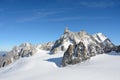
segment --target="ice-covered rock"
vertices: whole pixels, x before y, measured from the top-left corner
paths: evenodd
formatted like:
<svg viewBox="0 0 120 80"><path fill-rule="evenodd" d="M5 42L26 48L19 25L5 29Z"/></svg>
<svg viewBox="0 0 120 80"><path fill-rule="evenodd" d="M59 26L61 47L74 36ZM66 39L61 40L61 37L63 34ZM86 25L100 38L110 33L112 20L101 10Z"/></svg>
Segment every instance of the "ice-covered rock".
<svg viewBox="0 0 120 80"><path fill-rule="evenodd" d="M69 64L74 64L82 62L86 60L91 59L89 58L98 54L102 54L103 53L103 49L102 49L98 46L91 44L90 45L86 47L83 42L79 42L78 44L74 45L69 45L68 49L66 51L63 56L62 62L62 66L65 66Z"/></svg>
<svg viewBox="0 0 120 80"><path fill-rule="evenodd" d="M100 38L99 40L98 37L94 36L87 33L86 31L82 30L79 32L74 32L70 31L67 27L64 31L64 34L57 40L56 41L51 50L51 54L52 52L53 54L58 52L56 51L64 51L65 52L70 44L74 45L79 43L80 41L83 42L87 49L88 47L88 45L93 44L98 46L99 48L101 45L105 46L105 45L101 44L102 42L103 39L106 39L106 37L102 37L105 35L99 33L99 35L97 35L101 37ZM100 40L101 38L102 40Z"/></svg>
<svg viewBox="0 0 120 80"><path fill-rule="evenodd" d="M96 46L100 49L103 49L105 53L106 52L109 52L113 50L115 46L110 40L110 39L106 37L106 36L101 33L99 33L92 35L83 30L82 30L79 32L74 32L70 31L67 27L64 31L63 35L57 40L55 42L52 48L51 49L51 53L53 53L53 54L58 52L59 51L64 51L65 52L70 44L74 45L79 43L80 41L84 43L85 46L88 50L88 46L92 45L93 47L93 44L95 48Z"/></svg>
<svg viewBox="0 0 120 80"><path fill-rule="evenodd" d="M19 46L12 47L14 48L9 52L8 52L4 55L0 57L0 67L3 67L17 60L22 57L27 57L31 56L36 53L36 49L35 46L29 43L24 43Z"/></svg>
<svg viewBox="0 0 120 80"><path fill-rule="evenodd" d="M84 44L82 43L84 42L79 42L78 44L74 45L69 45L68 49L66 51L63 56L62 62L62 66L65 66L69 64L74 64L79 63L86 60L90 58L91 57L87 54L91 54L86 52L86 48Z"/></svg>
<svg viewBox="0 0 120 80"><path fill-rule="evenodd" d="M105 53L110 52L113 50L114 50L115 46L110 40L110 39L106 37L106 36L101 33L96 33L98 34L94 34L93 36L99 43L102 48L103 48Z"/></svg>

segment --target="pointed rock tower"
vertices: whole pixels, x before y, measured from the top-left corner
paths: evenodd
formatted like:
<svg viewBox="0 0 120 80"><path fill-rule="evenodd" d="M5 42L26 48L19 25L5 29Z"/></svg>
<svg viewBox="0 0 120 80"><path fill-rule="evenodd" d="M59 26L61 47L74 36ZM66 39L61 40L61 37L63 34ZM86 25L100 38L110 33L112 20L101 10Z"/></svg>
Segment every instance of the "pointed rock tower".
<svg viewBox="0 0 120 80"><path fill-rule="evenodd" d="M69 32L69 30L67 26L64 31L64 34Z"/></svg>

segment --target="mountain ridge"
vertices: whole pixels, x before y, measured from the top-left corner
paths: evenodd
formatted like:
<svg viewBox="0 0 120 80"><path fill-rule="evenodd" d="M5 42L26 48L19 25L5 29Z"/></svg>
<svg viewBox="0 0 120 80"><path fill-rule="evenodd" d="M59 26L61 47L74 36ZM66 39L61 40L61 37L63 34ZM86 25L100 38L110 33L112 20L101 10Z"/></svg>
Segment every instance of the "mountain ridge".
<svg viewBox="0 0 120 80"><path fill-rule="evenodd" d="M107 44L108 46L109 42L111 46L114 47L114 44L108 39L110 38L108 38L101 33L94 34L92 35L83 30L82 30L79 32L74 32L70 31L67 27L64 31L63 35L57 40L56 41L51 50L52 55L53 54L58 52L56 51L63 51L67 50L68 46L71 44L78 44L80 41L84 43L86 47L90 44L92 44L99 45L99 46L104 48L106 45ZM63 45L66 44L68 45Z"/></svg>
<svg viewBox="0 0 120 80"><path fill-rule="evenodd" d="M86 49L87 52L85 53L89 53L88 47L92 45L93 47L97 46L103 50L105 52L109 52L113 50L113 46L114 48L115 46L110 40L110 39L105 36L101 33L94 34L92 35L83 30L82 30L79 32L73 32L71 31L67 28L66 27L62 36L61 34L61 37L54 42L50 42L36 45L34 45L30 43L23 43L19 46L15 46L11 51L7 53L8 54L4 56L0 59L1 65L0 63L0 67L3 67L23 57L28 57L33 55L38 52L36 51L39 50L46 50L50 51L50 54L55 54L59 52L59 51L63 51L64 52L68 49L69 45L76 45L80 43L78 42L82 42L85 45ZM115 47L114 51L116 49Z"/></svg>

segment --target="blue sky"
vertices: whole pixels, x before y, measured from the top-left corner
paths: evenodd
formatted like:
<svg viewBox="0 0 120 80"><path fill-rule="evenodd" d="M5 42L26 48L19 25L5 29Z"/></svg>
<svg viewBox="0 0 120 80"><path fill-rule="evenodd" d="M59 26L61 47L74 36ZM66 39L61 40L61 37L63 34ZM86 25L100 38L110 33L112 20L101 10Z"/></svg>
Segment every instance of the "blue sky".
<svg viewBox="0 0 120 80"><path fill-rule="evenodd" d="M62 34L64 30L64 29L67 25L71 31L76 31L85 30L89 33L91 34L101 32L107 36L116 44L120 44L120 40L119 36L120 32L119 28L120 26L120 0L0 0L0 50L8 50L12 49L13 46L18 45L24 42L29 42L34 44L46 42L50 41L54 41L59 38Z"/></svg>

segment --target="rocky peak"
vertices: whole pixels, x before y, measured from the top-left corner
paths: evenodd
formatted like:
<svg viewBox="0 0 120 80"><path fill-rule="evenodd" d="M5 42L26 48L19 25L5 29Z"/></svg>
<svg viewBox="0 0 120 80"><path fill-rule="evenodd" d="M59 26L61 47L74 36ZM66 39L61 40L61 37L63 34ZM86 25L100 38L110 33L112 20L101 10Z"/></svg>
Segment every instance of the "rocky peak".
<svg viewBox="0 0 120 80"><path fill-rule="evenodd" d="M25 42L27 43L22 43L19 47L25 48L23 47L29 47L34 46L30 43L29 43Z"/></svg>
<svg viewBox="0 0 120 80"><path fill-rule="evenodd" d="M104 50L105 53L110 52L113 50L114 50L115 46L110 40L110 39L105 36L105 35L101 33L98 33L93 35L94 38L100 45Z"/></svg>
<svg viewBox="0 0 120 80"><path fill-rule="evenodd" d="M69 30L67 26L64 31L64 34L69 32Z"/></svg>
<svg viewBox="0 0 120 80"><path fill-rule="evenodd" d="M84 44L85 42L86 47L88 43L94 42L95 44L95 40L92 40L94 39L90 37L93 37L86 32L87 31L82 30L79 32L73 32L69 30L67 29L69 28L66 28L64 34L57 40L56 41L51 50L52 53L56 53L56 51L65 51L68 47L70 44L78 44L81 40Z"/></svg>
<svg viewBox="0 0 120 80"><path fill-rule="evenodd" d="M24 43L19 46L12 47L14 48L9 52L7 52L5 56L1 58L0 63L0 67L3 67L13 62L14 61L15 61L22 57L27 57L31 56L36 53L36 49L35 46L30 43Z"/></svg>
<svg viewBox="0 0 120 80"><path fill-rule="evenodd" d="M84 42L79 42L78 44L74 45L69 45L69 46L65 53L64 54L62 61L62 66L65 66L69 64L74 64L82 62L80 61L84 61L88 59L89 59L89 57L86 52L86 48L84 44L82 43Z"/></svg>
<svg viewBox="0 0 120 80"><path fill-rule="evenodd" d="M79 32L73 32L71 31L66 27L65 31L64 29L64 34L57 40L56 41L54 45L53 45L51 49L51 53L57 53L57 51L64 51L65 52L70 44L74 45L79 43L80 41L84 43L82 44L84 44L87 49L89 45L93 45L94 47L97 46L103 48L107 47L106 46L111 50L111 46L114 46L112 42L104 35L101 33L97 33L99 34L92 35L83 30L82 30Z"/></svg>
<svg viewBox="0 0 120 80"><path fill-rule="evenodd" d="M81 37L82 37L86 35L89 35L86 31L82 30L79 32L80 36Z"/></svg>
<svg viewBox="0 0 120 80"><path fill-rule="evenodd" d="M106 40L107 39L108 39L106 36L101 33L96 33L98 34L94 34L93 36L98 42L102 42Z"/></svg>

